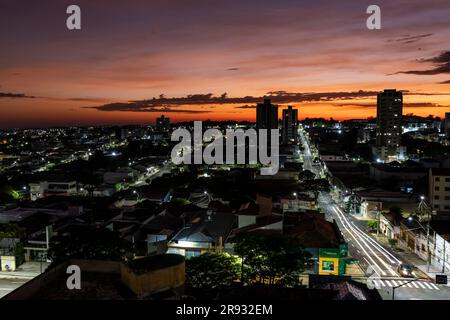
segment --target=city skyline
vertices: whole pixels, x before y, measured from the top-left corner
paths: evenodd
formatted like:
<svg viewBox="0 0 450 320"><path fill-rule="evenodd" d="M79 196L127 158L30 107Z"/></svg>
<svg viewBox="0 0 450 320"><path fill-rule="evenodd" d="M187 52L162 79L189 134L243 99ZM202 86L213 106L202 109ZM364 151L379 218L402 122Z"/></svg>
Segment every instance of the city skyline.
<svg viewBox="0 0 450 320"><path fill-rule="evenodd" d="M162 1L137 1L138 6L129 6L115 2L101 3L78 1L82 14L82 30L70 31L65 26L67 2L31 4L20 1L3 3L0 36L2 43L0 86L0 128L78 125L139 124L154 123L156 117L166 113L174 122L196 120L255 120L253 108L267 96L280 106L279 113L289 105L299 109L299 119L328 116L341 120L376 116L376 93L390 88L404 91L404 112L423 116L434 115L442 118L450 109L450 88L449 77L450 53L446 41L450 35L448 18L450 3L436 0L425 3L418 1L379 2L382 19L382 30L369 30L365 27L369 2L349 1L344 4L322 1L316 3L292 1L277 2L273 1L218 2L213 5L200 1L175 2L168 4Z"/></svg>

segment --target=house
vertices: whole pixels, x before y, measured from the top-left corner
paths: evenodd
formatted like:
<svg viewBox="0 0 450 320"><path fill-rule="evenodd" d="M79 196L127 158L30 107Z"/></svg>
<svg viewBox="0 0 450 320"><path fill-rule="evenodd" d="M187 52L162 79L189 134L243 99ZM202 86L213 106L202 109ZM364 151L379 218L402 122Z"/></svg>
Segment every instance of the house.
<svg viewBox="0 0 450 320"><path fill-rule="evenodd" d="M142 249L143 255L148 255L161 254L166 252L168 248L167 246L168 242L182 227L182 221L180 218L176 217L166 210L163 210L146 221L141 226L135 233L133 236L134 241L138 247L142 245L145 247Z"/></svg>
<svg viewBox="0 0 450 320"><path fill-rule="evenodd" d="M212 251L222 251L237 221L236 217L232 213L215 212L211 210L201 210L199 211L185 213L181 216L184 221L184 227L168 242L168 253L174 253L182 255L187 258L197 256L205 252Z"/></svg>
<svg viewBox="0 0 450 320"><path fill-rule="evenodd" d="M427 241L426 230L424 226L415 219L409 218L407 219L403 219L400 225L400 235L398 239L399 240L398 244L402 247L407 248L421 258L426 261L428 258L428 246L431 250L435 244L431 243L433 237L429 237L429 241Z"/></svg>
<svg viewBox="0 0 450 320"><path fill-rule="evenodd" d="M53 195L62 195L69 196L77 194L78 190L77 189L77 183L75 180L55 179L51 179L53 180L35 182L29 183L30 193L30 199L33 201L37 200L37 199Z"/></svg>
<svg viewBox="0 0 450 320"><path fill-rule="evenodd" d="M431 229L433 232L433 237L432 242L434 245L431 249L433 250L431 256L431 262L432 266L443 273L450 273L450 221L445 220L443 221L431 221L430 224Z"/></svg>
<svg viewBox="0 0 450 320"><path fill-rule="evenodd" d="M348 246L343 237L335 221L331 222L327 221L323 215L317 214L306 213L299 215L284 215L285 225L284 234L297 238L302 244L306 251L310 253L315 262L311 271L316 274L327 275L343 275L346 271L346 264L345 260L348 254Z"/></svg>
<svg viewBox="0 0 450 320"><path fill-rule="evenodd" d="M380 215L380 230L381 234L385 235L388 239L396 239L399 237L400 233L400 224L403 218L401 214L402 213L390 211L388 212L382 212Z"/></svg>

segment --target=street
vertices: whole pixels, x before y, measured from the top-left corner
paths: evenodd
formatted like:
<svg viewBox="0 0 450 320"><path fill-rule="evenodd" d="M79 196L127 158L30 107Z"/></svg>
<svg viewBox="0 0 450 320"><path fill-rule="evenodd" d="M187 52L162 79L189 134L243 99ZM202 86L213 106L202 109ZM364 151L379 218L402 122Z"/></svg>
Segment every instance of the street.
<svg viewBox="0 0 450 320"><path fill-rule="evenodd" d="M0 299L12 291L21 286L25 283L31 279L11 278L0 278Z"/></svg>
<svg viewBox="0 0 450 320"><path fill-rule="evenodd" d="M349 246L349 254L352 258L357 259L359 264L365 273L369 280L379 292L383 299L392 299L392 287L403 286L395 289L395 299L409 300L412 299L424 300L428 299L435 300L445 300L450 299L450 287L438 285L427 279L421 279L415 278L413 282L408 283L409 279L400 277L397 271L397 266L404 262L401 258L390 250L379 243L359 225L357 220L347 214L335 203L330 194L321 191L318 198L318 205L322 209L326 216L327 220L335 220L345 240ZM312 157L310 148L306 138L302 130L299 130L300 140L303 146L304 169L309 170L316 174L318 173L316 168L312 164Z"/></svg>

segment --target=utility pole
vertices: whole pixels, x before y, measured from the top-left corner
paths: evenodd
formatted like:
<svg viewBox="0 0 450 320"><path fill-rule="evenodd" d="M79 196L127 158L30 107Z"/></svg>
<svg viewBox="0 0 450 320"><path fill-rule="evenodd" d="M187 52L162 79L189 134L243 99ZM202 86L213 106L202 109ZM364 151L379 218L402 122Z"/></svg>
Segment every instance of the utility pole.
<svg viewBox="0 0 450 320"><path fill-rule="evenodd" d="M447 240L443 239L443 260L442 269L442 273L445 273L445 269L446 257L446 241Z"/></svg>
<svg viewBox="0 0 450 320"><path fill-rule="evenodd" d="M425 212L427 216L426 236L427 248L427 272L431 271L430 270L431 262L430 241L429 236L430 238L430 222L432 214L432 210L430 206L427 203L424 196L421 196L420 199L422 201L420 201L418 209L421 214L421 215Z"/></svg>
<svg viewBox="0 0 450 320"><path fill-rule="evenodd" d="M380 226L380 210L378 206L377 207L377 240L379 236Z"/></svg>

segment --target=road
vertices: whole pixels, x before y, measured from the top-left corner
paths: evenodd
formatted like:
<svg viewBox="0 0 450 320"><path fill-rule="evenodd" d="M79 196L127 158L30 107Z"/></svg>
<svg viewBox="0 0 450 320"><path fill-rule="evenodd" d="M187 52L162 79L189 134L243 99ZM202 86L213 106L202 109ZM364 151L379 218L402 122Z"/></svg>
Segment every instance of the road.
<svg viewBox="0 0 450 320"><path fill-rule="evenodd" d="M10 278L0 278L0 299L12 291L21 286L25 283L31 279Z"/></svg>
<svg viewBox="0 0 450 320"><path fill-rule="evenodd" d="M371 282L379 291L383 298L388 299L392 299L392 287L404 285L395 290L396 299L450 299L450 288L447 286L439 286L426 279L416 279L412 283L407 283L408 279L400 277L397 271L397 266L404 261L389 249L380 244L365 231L354 218L344 212L334 201L329 193L321 192L318 198L318 205L324 212L328 220L335 220L345 239L349 246L349 255L358 260L360 265L365 273L373 282ZM300 140L303 146L304 169L309 170L316 174L319 172L312 164L312 158L311 153L307 139L301 130L299 130Z"/></svg>

